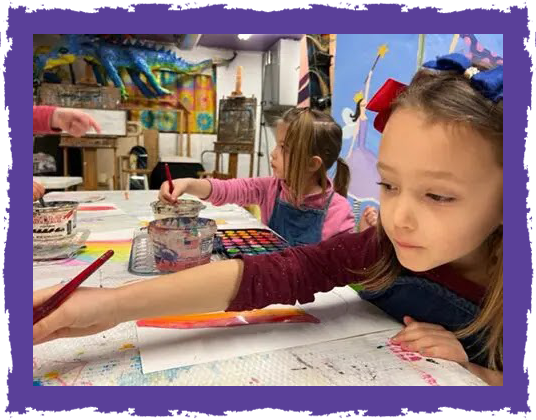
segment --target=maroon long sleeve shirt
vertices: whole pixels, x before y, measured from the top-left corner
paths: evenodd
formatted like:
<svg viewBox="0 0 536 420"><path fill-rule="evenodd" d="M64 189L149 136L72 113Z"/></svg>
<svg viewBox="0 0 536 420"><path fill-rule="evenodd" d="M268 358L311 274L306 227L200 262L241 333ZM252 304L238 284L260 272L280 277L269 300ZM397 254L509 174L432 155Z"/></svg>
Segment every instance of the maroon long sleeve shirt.
<svg viewBox="0 0 536 420"><path fill-rule="evenodd" d="M326 292L336 287L360 282L364 279L363 275L352 273L352 271L362 271L373 265L379 259L379 245L374 227L360 233L351 233L338 235L319 244L289 248L280 253L254 256L243 256L244 267L242 280L237 294L227 309L229 311L259 309L271 304L291 304L312 302L316 292ZM458 295L479 305L484 294L484 288L462 277L446 265L428 271L414 274L440 284Z"/></svg>

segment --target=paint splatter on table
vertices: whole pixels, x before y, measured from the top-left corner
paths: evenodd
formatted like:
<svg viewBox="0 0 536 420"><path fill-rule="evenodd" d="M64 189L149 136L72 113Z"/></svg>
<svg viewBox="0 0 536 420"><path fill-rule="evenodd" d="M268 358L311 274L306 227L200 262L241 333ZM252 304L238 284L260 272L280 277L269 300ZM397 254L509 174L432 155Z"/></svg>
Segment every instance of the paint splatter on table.
<svg viewBox="0 0 536 420"><path fill-rule="evenodd" d="M484 385L480 380L456 364L435 359L404 360L390 350L387 344L394 331L387 331L331 342L264 353L147 374L142 373L135 326L134 322L122 324L111 330L93 336L74 339L63 339L33 347L33 386L170 385L248 385L252 386L273 385L457 385ZM132 276L127 271L127 263L130 247L130 239L113 237L113 229L139 228L141 220L152 217L149 203L155 199L155 191L131 191L128 200L119 192L102 192L107 202L113 203L120 209L119 214L102 217L91 216L96 220L86 223L81 217L80 226L105 235L88 244L88 249L72 264L34 265L34 286L47 279L68 279L79 272L80 267L105 248L110 247L116 251L116 256L87 281L87 285L113 287L132 281ZM236 228L255 227L256 220L245 209L226 205L218 215L218 208L208 205L206 216L216 219L223 219L232 224L242 224ZM70 193L75 196L86 193Z"/></svg>
<svg viewBox="0 0 536 420"><path fill-rule="evenodd" d="M129 334L129 326L122 325L102 335L78 340L74 343L63 340L64 346L53 346L51 342L34 348L34 386L64 386L141 385L154 386L177 385L191 386L196 385L248 385L252 386L363 385L419 385L423 386L484 385L481 381L455 363L441 360L418 357L400 357L389 345L389 339L395 331L387 331L333 342L263 353L215 362L146 374L142 373L140 357L134 341L124 341Z"/></svg>

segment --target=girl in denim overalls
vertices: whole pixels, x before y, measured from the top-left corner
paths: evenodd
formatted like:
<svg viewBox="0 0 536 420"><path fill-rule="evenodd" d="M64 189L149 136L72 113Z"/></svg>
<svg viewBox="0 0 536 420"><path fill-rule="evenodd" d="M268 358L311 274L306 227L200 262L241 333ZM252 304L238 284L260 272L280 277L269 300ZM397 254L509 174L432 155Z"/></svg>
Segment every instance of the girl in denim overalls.
<svg viewBox="0 0 536 420"><path fill-rule="evenodd" d="M168 182L162 183L159 200L173 204L181 194L188 193L217 205L232 203L243 205L258 204L261 209L262 222L286 239L292 245L314 244L338 234L354 231L354 217L346 197L349 181L349 170L342 158L338 157L342 147L342 130L332 117L322 112L305 108L294 108L286 112L278 123L276 130L276 144L270 156L274 176L270 177L233 179L229 180L184 178L173 180L174 190L170 195ZM337 162L337 170L333 183L327 176L327 171Z"/></svg>

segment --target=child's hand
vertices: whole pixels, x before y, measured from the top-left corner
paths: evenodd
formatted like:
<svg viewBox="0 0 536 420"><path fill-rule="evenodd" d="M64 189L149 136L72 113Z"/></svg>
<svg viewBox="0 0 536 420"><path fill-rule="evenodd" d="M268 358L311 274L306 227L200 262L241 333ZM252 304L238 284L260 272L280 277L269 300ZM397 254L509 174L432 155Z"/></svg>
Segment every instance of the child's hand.
<svg viewBox="0 0 536 420"><path fill-rule="evenodd" d="M189 180L185 178L173 180L173 192L171 195L169 192L169 185L168 181L164 181L161 186L159 194L159 200L171 204L175 204L178 198L185 193L189 185Z"/></svg>
<svg viewBox="0 0 536 420"><path fill-rule="evenodd" d="M376 208L371 206L369 206L364 209L359 225L359 231L361 232L369 228L369 227L376 226L377 224L378 216L378 212Z"/></svg>
<svg viewBox="0 0 536 420"><path fill-rule="evenodd" d="M399 344L403 350L407 350L420 353L422 356L439 358L464 364L468 362L468 357L462 345L455 335L451 332L439 325L420 322L417 322L408 316L404 316L404 323L406 327L392 338L393 342Z"/></svg>
<svg viewBox="0 0 536 420"><path fill-rule="evenodd" d="M101 131L99 124L89 115L84 112L78 110L65 108L57 108L52 115L51 120L51 128L60 129L66 131L71 135L76 137L80 137L85 134L92 126L99 135Z"/></svg>
<svg viewBox="0 0 536 420"><path fill-rule="evenodd" d="M45 188L40 184L35 181L33 181L33 201L35 201L41 198L45 193Z"/></svg>
<svg viewBox="0 0 536 420"><path fill-rule="evenodd" d="M94 334L109 329L118 324L116 314L117 307L115 297L114 289L86 288L81 287L74 292L59 308L33 326L33 345L64 337L75 337ZM62 284L33 292L33 307L38 306L60 289Z"/></svg>

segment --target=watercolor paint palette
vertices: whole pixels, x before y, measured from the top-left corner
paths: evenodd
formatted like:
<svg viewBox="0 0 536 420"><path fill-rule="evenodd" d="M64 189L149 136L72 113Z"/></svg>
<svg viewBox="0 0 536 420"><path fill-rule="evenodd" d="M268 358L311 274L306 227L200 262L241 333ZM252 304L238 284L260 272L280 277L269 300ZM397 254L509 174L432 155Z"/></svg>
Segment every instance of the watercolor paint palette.
<svg viewBox="0 0 536 420"><path fill-rule="evenodd" d="M230 258L240 255L256 255L282 251L290 246L284 239L268 229L238 229L236 230L221 230L216 233L214 248L215 252L223 254Z"/></svg>

